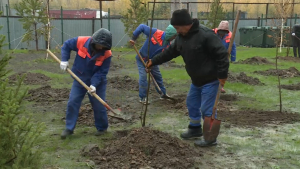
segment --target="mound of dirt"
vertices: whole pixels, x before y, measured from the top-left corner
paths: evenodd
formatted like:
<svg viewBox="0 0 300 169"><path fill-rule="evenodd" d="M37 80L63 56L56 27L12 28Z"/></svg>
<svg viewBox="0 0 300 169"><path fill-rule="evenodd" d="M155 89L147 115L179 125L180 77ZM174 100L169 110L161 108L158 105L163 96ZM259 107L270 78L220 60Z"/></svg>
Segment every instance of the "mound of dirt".
<svg viewBox="0 0 300 169"><path fill-rule="evenodd" d="M296 84L288 85L281 85L281 88L289 90L300 90L300 83Z"/></svg>
<svg viewBox="0 0 300 169"><path fill-rule="evenodd" d="M254 78L250 76L248 76L243 72L240 73L236 75L235 74L229 73L228 77L228 81L232 82L236 82L252 85L263 85L262 81L261 83L260 80L258 78Z"/></svg>
<svg viewBox="0 0 300 169"><path fill-rule="evenodd" d="M278 59L280 60L289 61L296 62L300 62L300 58L296 57L292 57L292 56L285 57L279 56ZM276 58L275 57L275 59L276 59Z"/></svg>
<svg viewBox="0 0 300 169"><path fill-rule="evenodd" d="M70 89L65 88L61 89L57 89L51 88L52 87L48 85L35 89L33 89L29 90L28 94L29 94L26 99L26 100L31 101L42 103L56 102L60 102L68 100L70 91Z"/></svg>
<svg viewBox="0 0 300 169"><path fill-rule="evenodd" d="M97 168L108 168L106 169L115 168L172 168L176 169L183 168L190 168L194 166L203 154L199 150L193 147L179 139L171 136L166 133L156 130L152 130L148 128L141 128L139 129L133 129L126 135L128 133L122 133L127 136L125 136L115 140L110 143L105 148L101 150L96 147L89 150L88 151L86 147L81 151L81 155L85 156L89 156L91 160L95 162Z"/></svg>
<svg viewBox="0 0 300 169"><path fill-rule="evenodd" d="M118 89L127 90L138 91L139 89L139 85L138 81L135 80L128 76L122 76L124 77L115 76L117 77L108 78L108 82L107 87L115 88Z"/></svg>
<svg viewBox="0 0 300 169"><path fill-rule="evenodd" d="M241 111L223 111L219 113L218 114L218 118L223 121L237 126L252 127L264 127L269 124L277 124L275 125L281 124L285 124L290 123L299 122L300 118L300 114L294 113L296 114L284 112L281 113L277 111L268 111L248 110L243 110Z"/></svg>
<svg viewBox="0 0 300 169"><path fill-rule="evenodd" d="M238 96L235 94L221 94L220 96L220 100L227 101L234 101L238 100Z"/></svg>
<svg viewBox="0 0 300 169"><path fill-rule="evenodd" d="M17 77L20 76L20 77L24 75L25 74L27 74L23 82L23 83L27 85L31 85L44 84L50 80L52 79L48 77L43 74L39 73L23 72L22 73L18 73L13 75L9 77L8 78L11 84L12 83L16 83L17 81Z"/></svg>
<svg viewBox="0 0 300 169"><path fill-rule="evenodd" d="M92 107L90 103L84 105L82 105L79 111L78 124L81 124L89 126L94 126L94 115ZM109 124L120 124L124 125L125 123L127 124L131 124L136 120L139 118L139 114L135 114L133 109L128 105L128 106L122 108L122 114L123 114L127 117L129 117L130 118L125 120L108 116Z"/></svg>
<svg viewBox="0 0 300 169"><path fill-rule="evenodd" d="M265 64L273 64L265 58L260 57L258 56L254 56L256 57L248 58L246 59L238 62L238 63L247 64L258 64L256 65Z"/></svg>
<svg viewBox="0 0 300 169"><path fill-rule="evenodd" d="M300 73L295 67L291 67L288 69L279 69L278 71L278 75L283 78L298 77L300 77ZM254 71L254 73L256 73L267 76L277 76L277 70L275 69L268 69L270 70L262 71Z"/></svg>
<svg viewBox="0 0 300 169"><path fill-rule="evenodd" d="M182 68L186 66L182 64L178 64L174 61L172 60L163 64L165 67L179 68Z"/></svg>
<svg viewBox="0 0 300 169"><path fill-rule="evenodd" d="M124 67L123 66L122 64L116 64L113 62L111 62L110 67L109 71L110 70L111 71L115 71L120 69Z"/></svg>

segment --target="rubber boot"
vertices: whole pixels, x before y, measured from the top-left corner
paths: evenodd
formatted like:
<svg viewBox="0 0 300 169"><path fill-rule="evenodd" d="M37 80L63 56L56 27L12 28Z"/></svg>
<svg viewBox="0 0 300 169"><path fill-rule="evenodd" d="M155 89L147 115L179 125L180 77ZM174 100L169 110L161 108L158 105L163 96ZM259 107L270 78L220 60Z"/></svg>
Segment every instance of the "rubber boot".
<svg viewBox="0 0 300 169"><path fill-rule="evenodd" d="M73 131L66 129L62 132L61 137L61 139L66 139L66 137L73 134Z"/></svg>
<svg viewBox="0 0 300 169"><path fill-rule="evenodd" d="M200 126L193 126L189 125L188 128L188 130L186 132L182 133L181 133L180 137L184 139L189 139L198 138L202 136L203 135L202 131L202 127Z"/></svg>
<svg viewBox="0 0 300 169"><path fill-rule="evenodd" d="M198 140L194 142L194 145L200 147L208 147L217 145L217 141L216 140L209 142L208 142L204 140Z"/></svg>

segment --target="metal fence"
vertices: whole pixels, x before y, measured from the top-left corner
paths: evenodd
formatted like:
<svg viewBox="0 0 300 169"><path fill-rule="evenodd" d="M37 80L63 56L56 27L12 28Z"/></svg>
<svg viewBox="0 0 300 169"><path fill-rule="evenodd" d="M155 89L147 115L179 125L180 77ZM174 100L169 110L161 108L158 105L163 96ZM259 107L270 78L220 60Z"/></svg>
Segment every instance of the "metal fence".
<svg viewBox="0 0 300 169"><path fill-rule="evenodd" d="M55 19L51 21L51 25L54 27L51 32L51 48L60 47L65 40L78 36L91 36L95 30L100 29L100 21L93 19ZM10 43L10 48L13 49L35 49L35 41L31 41L28 46L26 42L21 42L22 36L27 32L22 28L22 24L17 17L0 17L0 24L4 27L0 30L0 34L6 35L6 43ZM103 19L103 27L108 29L112 32L113 36L113 47L120 47L126 45L130 38L125 32L125 28L123 24L120 19ZM250 20L240 20L238 25L238 29L242 27L247 26L257 26L262 24L264 26L268 25L272 26L273 21L272 19L264 20ZM167 20L153 20L153 27L163 30L165 30L171 21ZM45 39L42 36L39 40L39 49L46 49ZM245 44L240 44L240 34L237 29L235 40L237 45L247 45ZM292 23L292 27L296 23L298 23L299 19L291 19ZM229 20L231 26L233 24L234 20ZM9 46L5 46L4 49L8 49ZM208 20L201 20L206 23ZM286 21L289 25L290 20ZM147 24L150 25L150 19ZM9 25L9 31L7 30Z"/></svg>

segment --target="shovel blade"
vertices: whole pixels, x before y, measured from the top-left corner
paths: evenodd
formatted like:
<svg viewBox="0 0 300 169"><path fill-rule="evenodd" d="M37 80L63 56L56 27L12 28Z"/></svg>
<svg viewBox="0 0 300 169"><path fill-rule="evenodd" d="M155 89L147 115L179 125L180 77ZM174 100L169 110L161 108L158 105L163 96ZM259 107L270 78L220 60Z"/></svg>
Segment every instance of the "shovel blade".
<svg viewBox="0 0 300 169"><path fill-rule="evenodd" d="M112 111L108 111L108 114L107 115L115 118L123 120L127 120L128 118L123 114L122 114L120 109L113 109Z"/></svg>
<svg viewBox="0 0 300 169"><path fill-rule="evenodd" d="M219 134L221 122L221 120L213 119L210 117L205 117L203 127L203 132L204 140L208 142L210 142L215 141Z"/></svg>

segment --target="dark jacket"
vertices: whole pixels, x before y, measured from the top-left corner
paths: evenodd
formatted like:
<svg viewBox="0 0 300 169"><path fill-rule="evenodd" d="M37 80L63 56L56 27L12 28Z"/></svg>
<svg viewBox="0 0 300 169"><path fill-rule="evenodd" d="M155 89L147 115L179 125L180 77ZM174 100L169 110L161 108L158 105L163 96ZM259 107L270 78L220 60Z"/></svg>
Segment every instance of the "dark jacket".
<svg viewBox="0 0 300 169"><path fill-rule="evenodd" d="M292 33L296 33L295 34L299 39L300 37L300 25L294 25L292 31Z"/></svg>
<svg viewBox="0 0 300 169"><path fill-rule="evenodd" d="M179 35L177 36L174 43L168 48L161 53L155 56L152 60L152 65L158 65L171 60L176 57L180 55L182 56L185 63L185 67L187 72L191 78L193 84L199 87L218 79L226 79L228 74L229 63L227 50L219 39L212 30L199 24L198 20L194 18L193 25L186 36Z"/></svg>

